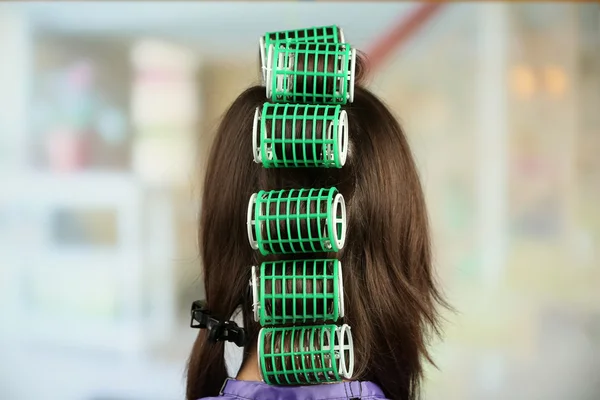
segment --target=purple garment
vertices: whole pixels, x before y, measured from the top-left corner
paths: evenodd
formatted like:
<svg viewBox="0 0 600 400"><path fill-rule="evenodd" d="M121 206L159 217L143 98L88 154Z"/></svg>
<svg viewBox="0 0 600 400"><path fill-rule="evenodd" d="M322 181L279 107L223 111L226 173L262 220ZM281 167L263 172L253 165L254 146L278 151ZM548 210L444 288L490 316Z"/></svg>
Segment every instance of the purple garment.
<svg viewBox="0 0 600 400"><path fill-rule="evenodd" d="M361 382L357 381L294 387L276 386L265 384L267 383L252 381L243 381L228 379L223 386L220 397L205 398L204 400L223 400L227 399L236 400L331 400L354 399L385 400L383 392L377 385L371 382Z"/></svg>

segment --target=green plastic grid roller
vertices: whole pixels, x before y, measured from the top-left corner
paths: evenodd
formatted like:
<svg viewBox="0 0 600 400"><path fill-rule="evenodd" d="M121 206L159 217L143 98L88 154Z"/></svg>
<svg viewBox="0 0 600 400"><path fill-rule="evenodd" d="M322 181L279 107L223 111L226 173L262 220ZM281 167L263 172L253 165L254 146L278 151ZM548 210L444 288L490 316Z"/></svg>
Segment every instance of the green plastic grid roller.
<svg viewBox="0 0 600 400"><path fill-rule="evenodd" d="M278 327L262 328L259 333L258 346L259 369L263 381L269 384L288 385L314 384L339 381L351 378L354 370L354 356L352 336L348 325L322 325L314 326Z"/></svg>
<svg viewBox="0 0 600 400"><path fill-rule="evenodd" d="M321 26L302 29L273 32L269 32L260 38L259 44L261 67L263 81L265 78L265 69L266 53L271 45L276 45L281 43L298 42L342 43L345 42L342 29L336 26Z"/></svg>
<svg viewBox="0 0 600 400"><path fill-rule="evenodd" d="M247 222L247 228L249 241L253 249L259 249L262 255L275 254L331 252L336 252L344 247L346 232L346 210L343 196L334 188L313 189L302 189L263 191L252 195L248 205Z"/></svg>
<svg viewBox="0 0 600 400"><path fill-rule="evenodd" d="M271 45L268 52L265 77L266 97L274 102L325 104L345 104L353 101L356 58L356 51L348 44L314 43L298 43L294 42L275 46Z"/></svg>
<svg viewBox="0 0 600 400"><path fill-rule="evenodd" d="M338 105L312 105L264 103L262 108L256 108L253 127L253 147L254 161L261 164L266 168L277 167L332 167L341 168L346 162L348 147L348 120L347 113Z"/></svg>
<svg viewBox="0 0 600 400"><path fill-rule="evenodd" d="M344 301L341 262L336 259L317 259L315 260L291 260L272 262L262 262L259 272L256 267L252 267L251 283L253 298L254 319L263 326L293 323L311 323L326 321L334 322L344 316Z"/></svg>

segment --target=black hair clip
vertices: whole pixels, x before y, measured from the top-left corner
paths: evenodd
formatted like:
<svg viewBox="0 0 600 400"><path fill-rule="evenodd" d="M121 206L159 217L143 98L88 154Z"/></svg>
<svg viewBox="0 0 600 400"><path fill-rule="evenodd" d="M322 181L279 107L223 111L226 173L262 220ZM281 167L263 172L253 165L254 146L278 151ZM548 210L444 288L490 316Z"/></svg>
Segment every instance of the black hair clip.
<svg viewBox="0 0 600 400"><path fill-rule="evenodd" d="M209 311L206 309L205 302L201 301L193 301L191 309L191 320L190 327L198 329L208 329L208 338L210 342L226 341L232 342L242 348L247 342L247 337L245 329L240 327L233 321L227 321L223 322L218 320L211 316Z"/></svg>

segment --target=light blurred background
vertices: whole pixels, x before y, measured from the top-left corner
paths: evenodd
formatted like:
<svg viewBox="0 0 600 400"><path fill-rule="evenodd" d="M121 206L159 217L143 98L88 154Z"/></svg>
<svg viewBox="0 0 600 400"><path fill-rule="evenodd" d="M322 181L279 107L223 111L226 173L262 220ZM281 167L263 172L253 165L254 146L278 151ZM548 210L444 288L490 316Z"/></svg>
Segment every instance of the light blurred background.
<svg viewBox="0 0 600 400"><path fill-rule="evenodd" d="M433 351L439 369L428 368L424 400L599 400L600 394L600 5L596 3L481 3L447 4L421 15L422 3L224 2L46 3L0 3L0 400L166 400L183 398L185 362L196 332L187 327L190 302L203 297L196 243L196 222L203 168L213 128L229 103L245 88L258 81L258 37L266 31L334 24L343 26L347 40L375 57L370 88L386 101L402 121L417 158L429 205L439 279L457 314L446 314L445 340L434 342Z"/></svg>

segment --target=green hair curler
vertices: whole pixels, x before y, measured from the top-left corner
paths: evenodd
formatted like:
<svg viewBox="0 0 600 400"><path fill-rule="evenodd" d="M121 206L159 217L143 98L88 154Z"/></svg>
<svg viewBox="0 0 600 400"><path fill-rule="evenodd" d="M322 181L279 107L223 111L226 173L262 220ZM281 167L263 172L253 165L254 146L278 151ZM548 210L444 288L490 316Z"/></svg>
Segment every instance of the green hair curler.
<svg viewBox="0 0 600 400"><path fill-rule="evenodd" d="M282 43L295 42L309 42L332 43L344 43L344 38L342 29L336 26L321 26L295 30L291 30L275 32L269 32L260 38L259 45L260 53L261 69L264 81L265 77L265 69L266 53L271 45L277 45Z"/></svg>
<svg viewBox="0 0 600 400"><path fill-rule="evenodd" d="M338 105L322 105L280 104L266 103L260 108L256 109L253 128L253 147L254 161L262 164L265 168L276 167L335 167L340 168L345 164L348 148L348 120L347 113Z"/></svg>
<svg viewBox="0 0 600 400"><path fill-rule="evenodd" d="M258 341L258 352L259 368L263 381L269 384L289 385L314 384L329 382L335 382L351 378L354 370L354 356L352 336L348 325L321 325L317 326L276 327L260 329Z"/></svg>
<svg viewBox="0 0 600 400"><path fill-rule="evenodd" d="M266 97L275 102L331 104L345 104L353 101L356 58L356 51L347 44L317 43L292 43L271 45L268 52L265 77Z"/></svg>
<svg viewBox="0 0 600 400"><path fill-rule="evenodd" d="M251 283L253 298L254 319L263 326L272 325L281 325L291 323L314 323L320 321L336 321L344 316L344 299L341 264L339 260L333 259L317 259L313 260L297 260L270 262L262 262L259 272L256 267L252 267Z"/></svg>
<svg viewBox="0 0 600 400"><path fill-rule="evenodd" d="M249 241L253 249L259 249L262 255L275 254L318 252L336 252L344 247L346 232L346 210L343 196L335 188L323 189L316 189L302 189L263 191L253 194L249 202L247 216L247 228Z"/></svg>

